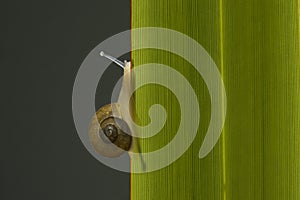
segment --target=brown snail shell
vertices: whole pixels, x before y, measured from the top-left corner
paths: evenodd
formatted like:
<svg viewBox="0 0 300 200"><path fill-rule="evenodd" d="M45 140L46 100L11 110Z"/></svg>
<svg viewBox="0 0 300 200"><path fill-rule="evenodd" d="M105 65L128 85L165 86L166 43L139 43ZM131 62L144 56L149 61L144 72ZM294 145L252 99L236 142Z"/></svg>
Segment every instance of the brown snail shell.
<svg viewBox="0 0 300 200"><path fill-rule="evenodd" d="M90 141L97 153L106 157L117 157L121 155L124 151L128 151L131 147L132 143L132 138L130 129L126 122L122 118L120 112L120 108L118 103L111 103L113 104L106 105L100 108L93 117L90 124L89 131L89 135Z"/></svg>

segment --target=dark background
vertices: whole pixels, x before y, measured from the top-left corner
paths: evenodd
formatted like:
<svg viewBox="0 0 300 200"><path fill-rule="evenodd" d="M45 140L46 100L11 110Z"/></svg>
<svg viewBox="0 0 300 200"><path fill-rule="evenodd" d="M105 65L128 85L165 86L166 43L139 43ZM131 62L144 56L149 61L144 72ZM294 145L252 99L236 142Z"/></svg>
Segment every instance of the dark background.
<svg viewBox="0 0 300 200"><path fill-rule="evenodd" d="M1 92L2 128L0 140L0 199L73 199L116 199L125 200L129 199L130 183L130 175L105 166L90 155L81 142L75 129L72 116L72 89L76 74L84 58L94 47L107 38L115 34L130 28L130 0L97 0L93 1L49 0L19 0L17 1L1 1L0 12L1 27L0 32ZM96 106L100 106L109 103L113 85L122 74L119 67L110 67L107 71L103 81L105 84L98 87Z"/></svg>

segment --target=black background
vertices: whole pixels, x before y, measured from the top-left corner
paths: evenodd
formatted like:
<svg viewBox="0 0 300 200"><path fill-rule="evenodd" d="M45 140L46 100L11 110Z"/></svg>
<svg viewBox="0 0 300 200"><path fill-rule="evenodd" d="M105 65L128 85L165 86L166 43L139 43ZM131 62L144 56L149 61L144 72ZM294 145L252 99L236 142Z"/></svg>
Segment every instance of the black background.
<svg viewBox="0 0 300 200"><path fill-rule="evenodd" d="M130 178L129 174L116 171L105 166L90 155L81 142L76 132L72 116L72 89L77 71L85 57L94 47L107 38L115 34L130 28L130 0L124 0L66 1L56 0L20 0L16 1L1 1L0 11L1 29L0 37L1 47L0 57L1 71L1 86L2 128L0 142L0 199L101 199L129 199L130 183ZM103 85L99 86L96 105L100 106L109 103L113 85L122 74L118 67L111 67L106 72Z"/></svg>

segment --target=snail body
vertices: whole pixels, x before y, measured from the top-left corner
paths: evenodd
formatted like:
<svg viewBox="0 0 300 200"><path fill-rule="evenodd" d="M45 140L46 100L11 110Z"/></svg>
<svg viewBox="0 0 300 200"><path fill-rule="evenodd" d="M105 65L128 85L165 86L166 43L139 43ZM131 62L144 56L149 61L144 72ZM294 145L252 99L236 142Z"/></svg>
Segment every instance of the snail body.
<svg viewBox="0 0 300 200"><path fill-rule="evenodd" d="M131 63L125 61L124 63L111 56L107 55L102 51L99 55L104 56L123 68L124 72L123 80L122 85L121 92L118 103L112 103L104 106L99 109L92 118L90 124L89 131L89 135L90 141L97 153L103 156L108 157L117 157L124 153L125 151L129 151L133 145L133 138L131 132L130 125L125 121L130 117L127 111L128 109L124 109L124 105L120 105L124 96L130 94L131 86Z"/></svg>

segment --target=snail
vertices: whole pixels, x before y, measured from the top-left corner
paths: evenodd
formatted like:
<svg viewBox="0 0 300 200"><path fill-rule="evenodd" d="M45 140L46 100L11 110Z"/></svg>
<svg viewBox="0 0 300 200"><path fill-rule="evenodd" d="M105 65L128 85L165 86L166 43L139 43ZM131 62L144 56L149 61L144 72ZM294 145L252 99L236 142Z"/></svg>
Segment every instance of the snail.
<svg viewBox="0 0 300 200"><path fill-rule="evenodd" d="M132 80L131 73L131 63L126 61L122 62L115 58L109 55L107 55L101 50L100 55L105 57L109 59L113 62L121 67L124 71L121 93L119 97L119 101L116 103L112 103L104 106L100 108L92 118L90 123L89 132L89 137L90 141L96 152L103 156L108 157L117 157L121 155L125 152L133 149L136 143L132 135L132 129L129 123L126 122L130 115L127 111L132 108L123 109L125 105L120 106L120 97L126 95L130 95L131 89ZM133 102L129 102L129 106L132 107Z"/></svg>

